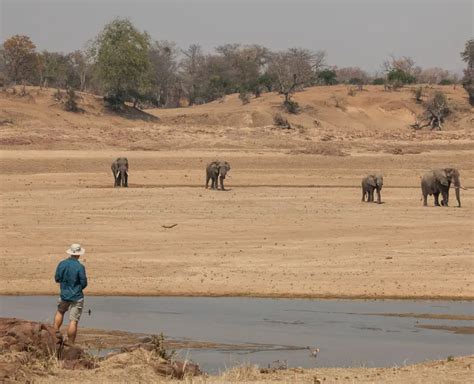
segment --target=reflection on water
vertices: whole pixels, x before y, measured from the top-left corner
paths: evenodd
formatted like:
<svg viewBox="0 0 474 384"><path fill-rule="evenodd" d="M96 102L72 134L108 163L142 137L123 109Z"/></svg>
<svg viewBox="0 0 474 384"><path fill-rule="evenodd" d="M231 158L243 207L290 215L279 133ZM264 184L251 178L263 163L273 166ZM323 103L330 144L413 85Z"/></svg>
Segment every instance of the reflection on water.
<svg viewBox="0 0 474 384"><path fill-rule="evenodd" d="M473 327L473 321L389 316L383 316L384 313L452 314L474 316L474 305L469 302L421 301L375 301L231 298L139 297L86 297L85 309L80 325L85 327L155 334L162 332L168 337L240 345L254 344L241 349L213 350L178 350L179 356L197 361L206 371L215 372L239 364L248 363L266 366L275 361L285 361L290 366L312 367L319 366L392 366L432 359L445 358L450 355L474 354L474 335L458 334L440 329L419 328L421 324L426 325L456 327ZM56 296L0 296L0 316L51 322L55 311ZM321 348L317 359L310 357L308 346ZM93 310L91 316L86 313L89 308Z"/></svg>

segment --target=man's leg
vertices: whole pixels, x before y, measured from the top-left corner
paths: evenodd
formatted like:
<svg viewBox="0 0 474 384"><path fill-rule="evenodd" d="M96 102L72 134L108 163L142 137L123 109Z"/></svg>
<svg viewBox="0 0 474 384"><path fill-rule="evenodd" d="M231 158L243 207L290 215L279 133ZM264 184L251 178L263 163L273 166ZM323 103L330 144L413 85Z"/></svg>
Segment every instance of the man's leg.
<svg viewBox="0 0 474 384"><path fill-rule="evenodd" d="M83 307L83 300L80 301L74 302L73 302L70 307L69 318L69 323L67 333L68 337L68 341L70 344L74 344L76 338L78 326L78 323L80 319L82 313Z"/></svg>
<svg viewBox="0 0 474 384"><path fill-rule="evenodd" d="M56 335L59 337L61 336L60 331L60 329L63 323L64 315L67 311L69 308L70 303L65 301L59 300L58 303L57 311L54 318L54 327L56 331Z"/></svg>
<svg viewBox="0 0 474 384"><path fill-rule="evenodd" d="M75 342L76 337L77 333L78 321L74 320L70 320L69 323L67 331L68 341L69 344L74 344Z"/></svg>
<svg viewBox="0 0 474 384"><path fill-rule="evenodd" d="M59 331L61 326L62 326L64 317L64 314L57 311L54 318L54 327L56 331Z"/></svg>

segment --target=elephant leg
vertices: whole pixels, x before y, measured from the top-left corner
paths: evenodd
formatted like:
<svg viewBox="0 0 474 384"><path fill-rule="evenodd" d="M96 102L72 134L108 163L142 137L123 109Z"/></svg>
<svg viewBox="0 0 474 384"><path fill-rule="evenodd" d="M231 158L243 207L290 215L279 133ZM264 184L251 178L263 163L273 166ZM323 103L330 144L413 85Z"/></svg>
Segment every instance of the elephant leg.
<svg viewBox="0 0 474 384"><path fill-rule="evenodd" d="M374 198L373 194L374 194L373 190L369 190L368 194L369 194L368 202L369 200L369 202L373 202L373 198Z"/></svg>
<svg viewBox="0 0 474 384"><path fill-rule="evenodd" d="M128 175L125 174L124 179L124 187L128 187Z"/></svg>
<svg viewBox="0 0 474 384"><path fill-rule="evenodd" d="M364 188L362 188L362 200L360 201L365 202L365 198L366 192Z"/></svg>
<svg viewBox="0 0 474 384"><path fill-rule="evenodd" d="M441 201L442 206L446 206L447 208L448 204L448 195L446 191L442 191L442 203Z"/></svg>
<svg viewBox="0 0 474 384"><path fill-rule="evenodd" d="M428 196L427 194L423 194L423 206L427 206L427 196Z"/></svg>
<svg viewBox="0 0 474 384"><path fill-rule="evenodd" d="M378 204L381 204L381 193L380 189L377 189L377 200Z"/></svg>
<svg viewBox="0 0 474 384"><path fill-rule="evenodd" d="M434 200L435 206L440 206L439 201L439 192L437 192L433 194L434 196Z"/></svg>
<svg viewBox="0 0 474 384"><path fill-rule="evenodd" d="M210 175L206 175L206 181L205 188L208 189L209 180L211 179Z"/></svg>
<svg viewBox="0 0 474 384"><path fill-rule="evenodd" d="M224 185L224 178L222 177L220 177L220 183L222 192L223 191L225 190Z"/></svg>

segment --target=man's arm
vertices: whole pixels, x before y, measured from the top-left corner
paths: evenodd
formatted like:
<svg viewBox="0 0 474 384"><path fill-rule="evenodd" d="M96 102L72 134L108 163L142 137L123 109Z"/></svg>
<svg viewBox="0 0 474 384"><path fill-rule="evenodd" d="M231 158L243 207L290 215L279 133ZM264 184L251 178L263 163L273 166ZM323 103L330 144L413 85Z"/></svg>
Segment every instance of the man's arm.
<svg viewBox="0 0 474 384"><path fill-rule="evenodd" d="M59 263L56 270L55 275L55 279L56 283L60 283L61 282L62 274L62 263Z"/></svg>
<svg viewBox="0 0 474 384"><path fill-rule="evenodd" d="M79 278L82 289L85 289L87 286L87 278L84 265L83 267L82 265L79 271Z"/></svg>

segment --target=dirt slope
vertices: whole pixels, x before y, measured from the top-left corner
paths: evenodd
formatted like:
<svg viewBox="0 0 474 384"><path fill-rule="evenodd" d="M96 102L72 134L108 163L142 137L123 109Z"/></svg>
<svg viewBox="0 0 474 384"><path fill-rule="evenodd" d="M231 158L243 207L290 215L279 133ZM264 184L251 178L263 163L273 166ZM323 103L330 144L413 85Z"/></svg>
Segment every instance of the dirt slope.
<svg viewBox="0 0 474 384"><path fill-rule="evenodd" d="M472 112L462 87L425 87L426 98L439 88L447 94L453 112L447 121L443 132L414 132L409 126L423 109L413 98L413 88L407 87L398 92L386 92L380 86L370 86L350 97L346 86L310 87L294 96L303 110L297 115L284 114L281 110L282 97L274 93L265 94L243 106L236 95L227 96L220 100L205 105L174 109L153 109L142 112L130 112L119 116L104 109L101 98L88 94L80 94L79 104L83 111L77 114L64 111L62 101L55 99L55 91L50 89L27 88L27 95L20 98L20 87L14 95L11 89L0 93L0 148L47 149L91 149L114 148L133 150L159 150L180 148L257 149L287 149L319 154L322 146L350 151L361 149L396 151L394 145L417 151L420 144L452 147L469 145L473 137ZM273 127L273 115L283 113L293 126L293 130L284 130ZM159 121L148 121L151 116L159 117Z"/></svg>

